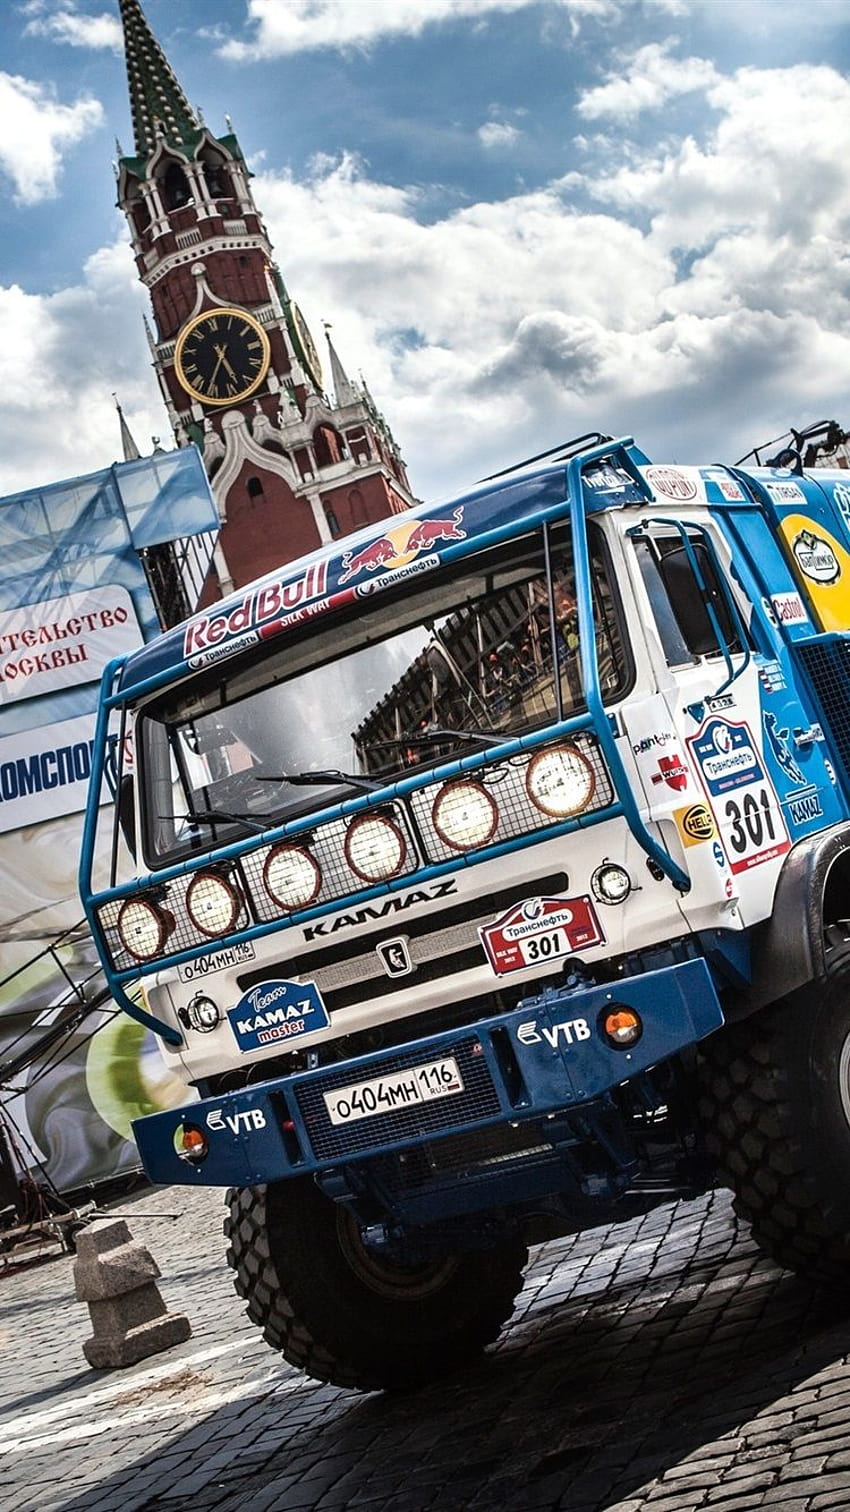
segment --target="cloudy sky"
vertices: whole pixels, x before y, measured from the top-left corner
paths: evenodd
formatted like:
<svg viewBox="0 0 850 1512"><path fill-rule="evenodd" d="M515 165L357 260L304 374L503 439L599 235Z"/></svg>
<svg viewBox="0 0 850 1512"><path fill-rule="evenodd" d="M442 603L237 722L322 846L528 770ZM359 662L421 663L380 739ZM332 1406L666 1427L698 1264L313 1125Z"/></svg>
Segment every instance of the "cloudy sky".
<svg viewBox="0 0 850 1512"><path fill-rule="evenodd" d="M186 91L215 132L233 118L284 277L318 336L326 320L352 377L362 372L402 446L416 493L433 498L588 429L634 436L656 460L731 461L789 427L832 416L850 428L850 0L390 0L142 0L146 14ZM133 145L116 0L4 0L0 14L0 495L107 466L117 455L116 392L143 452L167 430L142 333L147 297L135 277L123 220L114 205L115 138L128 153Z"/></svg>

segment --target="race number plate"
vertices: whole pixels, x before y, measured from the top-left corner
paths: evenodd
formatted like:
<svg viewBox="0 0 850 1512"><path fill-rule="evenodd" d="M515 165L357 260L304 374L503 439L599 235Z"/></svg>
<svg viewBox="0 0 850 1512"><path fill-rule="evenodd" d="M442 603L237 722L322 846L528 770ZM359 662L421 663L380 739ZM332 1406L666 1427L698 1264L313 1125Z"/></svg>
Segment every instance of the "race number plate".
<svg viewBox="0 0 850 1512"><path fill-rule="evenodd" d="M455 1058L447 1057L439 1060L339 1088L323 1095L331 1124L343 1125L365 1118L402 1110L415 1105L458 1094L465 1089Z"/></svg>

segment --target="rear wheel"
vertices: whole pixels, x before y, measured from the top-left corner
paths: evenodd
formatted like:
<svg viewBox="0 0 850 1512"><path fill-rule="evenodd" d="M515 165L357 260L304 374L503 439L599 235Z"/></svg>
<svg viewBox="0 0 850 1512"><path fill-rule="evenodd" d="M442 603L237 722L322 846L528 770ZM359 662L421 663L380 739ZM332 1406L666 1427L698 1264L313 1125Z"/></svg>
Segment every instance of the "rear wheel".
<svg viewBox="0 0 850 1512"><path fill-rule="evenodd" d="M320 1380L358 1389L402 1389L420 1385L473 1360L498 1334L520 1289L528 1251L516 1240L496 1250L442 1256L411 1267L396 1264L363 1244L358 1226L347 1211L324 1196L308 1177L273 1185L233 1189L227 1194L231 1212L225 1221L229 1263L234 1270L236 1291L246 1300L249 1318L261 1328L266 1341L289 1361Z"/></svg>
<svg viewBox="0 0 850 1512"><path fill-rule="evenodd" d="M715 1157L722 1180L734 1190L736 1211L749 1222L759 1247L783 1266L822 1284L846 1279L850 1271L850 958L846 953L827 978L740 1023L731 1025L703 1043L700 1111L708 1149Z"/></svg>

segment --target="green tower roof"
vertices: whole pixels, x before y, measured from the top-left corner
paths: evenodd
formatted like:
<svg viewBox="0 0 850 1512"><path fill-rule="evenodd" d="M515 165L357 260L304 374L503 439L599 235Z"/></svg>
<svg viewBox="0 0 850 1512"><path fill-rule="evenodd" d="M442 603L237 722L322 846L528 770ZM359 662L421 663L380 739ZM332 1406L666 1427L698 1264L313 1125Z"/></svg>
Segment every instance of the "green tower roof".
<svg viewBox="0 0 850 1512"><path fill-rule="evenodd" d="M143 159L153 151L159 130L173 146L191 151L198 140L200 125L160 46L151 32L138 0L119 0L125 43L125 51L136 155Z"/></svg>

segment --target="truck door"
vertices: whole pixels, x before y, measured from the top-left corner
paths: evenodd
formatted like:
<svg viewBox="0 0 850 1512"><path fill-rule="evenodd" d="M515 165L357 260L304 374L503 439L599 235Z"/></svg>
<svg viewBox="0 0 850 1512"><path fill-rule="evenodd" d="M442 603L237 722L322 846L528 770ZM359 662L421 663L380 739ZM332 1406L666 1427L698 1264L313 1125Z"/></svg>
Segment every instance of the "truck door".
<svg viewBox="0 0 850 1512"><path fill-rule="evenodd" d="M629 530L640 587L645 597L647 631L669 724L654 733L664 744L646 745L654 732L644 732L637 741L639 770L667 844L688 871L692 886L679 905L691 928L740 929L768 913L777 875L791 843L782 808L765 759L757 654L750 630L748 608L735 584L728 547L715 521L696 511L690 519L657 517Z"/></svg>

